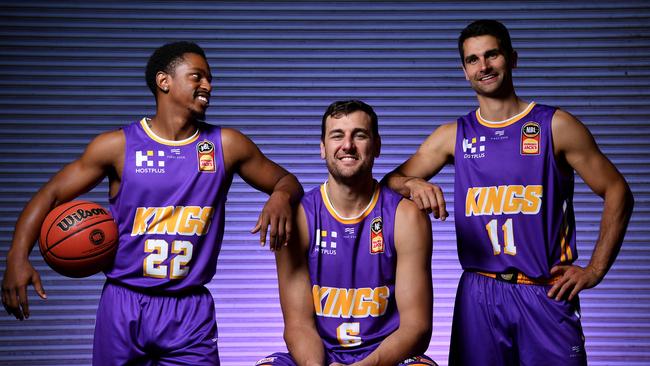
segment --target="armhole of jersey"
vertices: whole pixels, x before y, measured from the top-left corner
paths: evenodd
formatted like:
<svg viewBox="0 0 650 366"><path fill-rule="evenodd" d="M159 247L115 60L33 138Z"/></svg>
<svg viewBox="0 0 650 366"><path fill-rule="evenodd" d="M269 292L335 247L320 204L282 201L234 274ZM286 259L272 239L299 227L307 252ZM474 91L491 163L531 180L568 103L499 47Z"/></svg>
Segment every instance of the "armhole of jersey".
<svg viewBox="0 0 650 366"><path fill-rule="evenodd" d="M219 139L220 153L220 163L223 168L223 172L225 178L228 175L225 164L224 147L223 138L223 133L222 135L223 130L221 126L216 126L215 124L214 128L216 129L215 134L216 134L218 139Z"/></svg>
<svg viewBox="0 0 650 366"><path fill-rule="evenodd" d="M308 243L307 247L308 253L308 257L312 256L314 252L313 246L315 242L314 236L315 232L315 225L314 221L317 214L318 213L314 213L314 215L307 215L308 209L307 204L309 204L311 209L312 209L316 206L314 202L310 200L312 202L305 202L308 200L303 200L301 203L305 214L306 222L306 228L308 232Z"/></svg>
<svg viewBox="0 0 650 366"><path fill-rule="evenodd" d="M552 131L553 124L552 120L553 120L555 113L560 109L556 107L548 107L552 108L549 119L548 128L548 144L550 152L552 159L551 159L552 168L559 177L566 182L570 182L574 180L574 176L567 176L560 168L558 164L557 158L555 155L553 136L553 129Z"/></svg>
<svg viewBox="0 0 650 366"><path fill-rule="evenodd" d="M396 227L397 211L399 206L404 198L404 197L400 196L396 202L394 211L392 214L392 226L391 230L388 231L389 235L387 239L390 244L388 247L390 252L389 254L395 257L397 252L396 247L396 241L395 237Z"/></svg>
<svg viewBox="0 0 650 366"><path fill-rule="evenodd" d="M122 132L124 133L125 141L123 152L124 158L120 180L120 185L116 194L112 197L110 197L110 181L109 184L109 197L108 201L111 206L115 205L115 206L119 205L119 199L123 190L124 185L127 178L125 173L127 172L127 163L128 159L127 155L129 140L127 132L127 129L131 128L132 124L121 128Z"/></svg>

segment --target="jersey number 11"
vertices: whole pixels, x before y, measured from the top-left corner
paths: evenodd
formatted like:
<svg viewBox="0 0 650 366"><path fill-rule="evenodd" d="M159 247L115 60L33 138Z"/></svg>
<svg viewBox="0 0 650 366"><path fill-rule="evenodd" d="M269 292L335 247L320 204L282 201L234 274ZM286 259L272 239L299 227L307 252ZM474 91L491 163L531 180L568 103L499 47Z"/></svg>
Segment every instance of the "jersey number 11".
<svg viewBox="0 0 650 366"><path fill-rule="evenodd" d="M503 232L504 246L504 253L510 255L517 255L516 247L514 241L513 227L512 218L509 218L501 227ZM498 231L498 225L496 219L492 219L485 226L489 236L493 249L494 255L499 255L501 252L501 246L499 242Z"/></svg>

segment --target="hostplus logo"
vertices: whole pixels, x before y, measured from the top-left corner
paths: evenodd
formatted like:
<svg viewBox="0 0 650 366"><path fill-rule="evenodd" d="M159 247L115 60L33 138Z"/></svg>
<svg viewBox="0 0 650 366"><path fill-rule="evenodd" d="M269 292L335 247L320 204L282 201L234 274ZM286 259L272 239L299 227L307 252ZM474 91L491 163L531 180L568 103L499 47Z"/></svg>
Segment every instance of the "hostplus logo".
<svg viewBox="0 0 650 366"><path fill-rule="evenodd" d="M329 231L317 229L316 230L315 252L320 250L321 254L328 255L336 255L336 250L337 244L336 242L338 235L336 231Z"/></svg>
<svg viewBox="0 0 650 366"><path fill-rule="evenodd" d="M141 174L152 173L157 174L161 174L165 173L165 152L161 150L154 151L150 150L145 151L137 150L135 158L135 163L136 167L135 172Z"/></svg>
<svg viewBox="0 0 650 366"><path fill-rule="evenodd" d="M478 137L473 137L470 139L463 138L462 144L463 152L464 153L463 157L467 159L474 159L481 158L485 157L485 153L486 149L485 145L486 137L484 136L480 136Z"/></svg>

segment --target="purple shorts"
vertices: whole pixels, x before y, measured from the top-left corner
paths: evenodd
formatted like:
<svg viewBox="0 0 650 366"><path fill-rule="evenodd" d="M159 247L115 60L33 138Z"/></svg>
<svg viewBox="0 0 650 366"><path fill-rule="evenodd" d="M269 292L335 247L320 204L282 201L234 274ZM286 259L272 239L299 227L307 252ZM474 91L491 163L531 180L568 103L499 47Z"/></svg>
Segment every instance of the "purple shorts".
<svg viewBox="0 0 650 366"><path fill-rule="evenodd" d="M254 366L297 366L297 364L289 353L277 352L258 361ZM424 355L409 358L399 363L398 366L438 366L432 359ZM363 357L359 357L354 360L349 360L344 362L334 359L326 351L327 359L324 365L328 365L333 362L337 362L345 364L351 364L364 358L367 354L363 355Z"/></svg>
<svg viewBox="0 0 650 366"><path fill-rule="evenodd" d="M579 303L577 299L571 302L554 300L546 296L551 286L514 284L498 280L473 272L464 272L460 280L455 303L449 359L449 366L464 365L583 365L587 364L582 328L580 322Z"/></svg>
<svg viewBox="0 0 650 366"><path fill-rule="evenodd" d="M114 284L106 283L99 304L96 321L93 350L93 366L137 364L138 365L220 365L217 345L217 328L215 319L213 298L207 289L202 287L191 293L180 295L148 295Z"/></svg>

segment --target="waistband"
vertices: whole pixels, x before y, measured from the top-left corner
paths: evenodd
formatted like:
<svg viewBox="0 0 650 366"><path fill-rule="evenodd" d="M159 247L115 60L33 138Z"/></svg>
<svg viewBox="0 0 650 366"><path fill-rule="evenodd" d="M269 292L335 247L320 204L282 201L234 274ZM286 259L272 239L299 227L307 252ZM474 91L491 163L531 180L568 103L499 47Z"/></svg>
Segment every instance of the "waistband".
<svg viewBox="0 0 650 366"><path fill-rule="evenodd" d="M561 275L557 275L553 277L549 278L531 278L522 273L517 271L498 273L484 272L478 271L474 273L476 273L504 282L515 284L536 285L553 285L560 279Z"/></svg>

